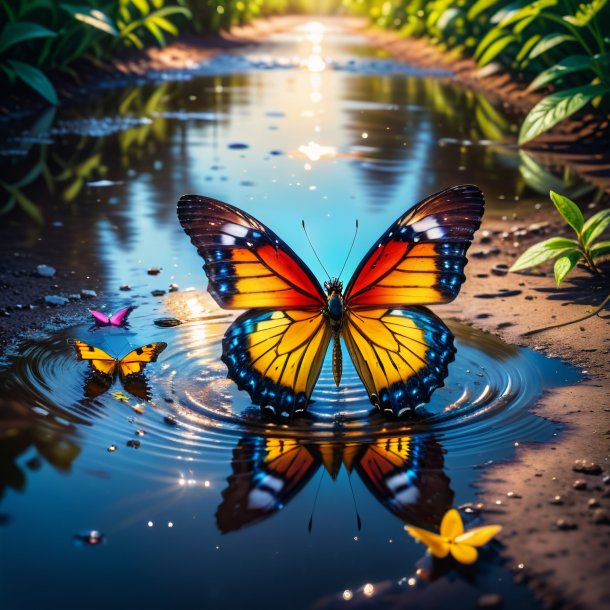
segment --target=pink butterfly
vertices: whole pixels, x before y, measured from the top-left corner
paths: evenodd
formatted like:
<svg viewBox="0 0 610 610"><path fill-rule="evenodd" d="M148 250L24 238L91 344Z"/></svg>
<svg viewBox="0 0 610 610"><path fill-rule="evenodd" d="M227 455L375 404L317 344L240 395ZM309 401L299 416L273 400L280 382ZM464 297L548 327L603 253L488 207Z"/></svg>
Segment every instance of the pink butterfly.
<svg viewBox="0 0 610 610"><path fill-rule="evenodd" d="M96 325L101 326L114 326L119 327L125 324L128 316L134 308L133 306L129 306L118 311L110 316L108 316L98 311L93 310L89 310L92 316L94 317Z"/></svg>

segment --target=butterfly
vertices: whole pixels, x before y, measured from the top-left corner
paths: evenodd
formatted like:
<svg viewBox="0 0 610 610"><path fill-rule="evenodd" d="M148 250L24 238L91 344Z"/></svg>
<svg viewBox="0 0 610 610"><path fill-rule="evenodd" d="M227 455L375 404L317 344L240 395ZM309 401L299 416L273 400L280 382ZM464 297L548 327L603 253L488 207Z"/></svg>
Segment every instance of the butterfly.
<svg viewBox="0 0 610 610"><path fill-rule="evenodd" d="M232 467L233 473L228 479L228 486L222 493L223 500L216 513L217 527L224 533L264 520L281 509L304 488L322 465L335 481L343 464L349 475L355 470L371 493L388 509L404 522L429 527L437 527L445 511L451 507L454 495L449 479L443 471L443 449L431 435L389 437L363 443L352 442L340 443L306 443L294 438L252 436L241 439L233 452Z"/></svg>
<svg viewBox="0 0 610 610"><path fill-rule="evenodd" d="M151 362L155 362L160 354L168 345L163 342L153 343L134 349L121 359L113 357L98 347L90 345L83 341L75 339L67 340L74 346L78 359L90 362L91 376L87 381L85 387L85 394L89 397L95 397L110 388L118 375L124 388L131 393L143 399L148 399L149 391L145 378L142 374L146 365Z"/></svg>
<svg viewBox="0 0 610 610"><path fill-rule="evenodd" d="M331 339L333 375L338 386L342 375L342 338L373 405L381 411L398 416L428 401L433 391L442 385L455 352L452 334L442 321L422 305L452 302L465 278L466 253L483 215L484 197L476 185L455 186L428 197L399 217L368 251L345 288L337 277L324 283L324 290L303 261L274 232L245 212L222 201L190 194L179 199L177 212L180 223L205 261L204 269L209 280L208 291L223 309L249 309L229 327L224 337L222 359L238 387L249 392L252 402L281 415L292 415L307 408Z"/></svg>
<svg viewBox="0 0 610 610"><path fill-rule="evenodd" d="M128 316L135 307L131 306L120 310L110 316L105 315L104 313L94 310L89 310L90 314L94 317L96 326L114 326L119 327L126 324Z"/></svg>

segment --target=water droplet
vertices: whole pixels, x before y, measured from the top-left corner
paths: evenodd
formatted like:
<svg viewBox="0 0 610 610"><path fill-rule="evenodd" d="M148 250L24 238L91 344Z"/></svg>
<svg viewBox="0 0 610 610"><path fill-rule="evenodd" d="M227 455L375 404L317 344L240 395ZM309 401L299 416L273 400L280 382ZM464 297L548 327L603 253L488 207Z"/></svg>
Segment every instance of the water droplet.
<svg viewBox="0 0 610 610"><path fill-rule="evenodd" d="M149 521L148 520L147 525L149 528L153 527L154 524L153 521Z"/></svg>
<svg viewBox="0 0 610 610"><path fill-rule="evenodd" d="M350 601L353 597L353 593L351 590L347 589L345 591L344 589L342 596L345 601Z"/></svg>

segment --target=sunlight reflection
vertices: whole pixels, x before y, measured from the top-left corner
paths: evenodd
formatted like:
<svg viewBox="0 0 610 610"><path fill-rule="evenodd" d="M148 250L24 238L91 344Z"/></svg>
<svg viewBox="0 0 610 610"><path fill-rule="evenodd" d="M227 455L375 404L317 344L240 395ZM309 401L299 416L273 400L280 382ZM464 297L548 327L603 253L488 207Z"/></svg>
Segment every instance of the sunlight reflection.
<svg viewBox="0 0 610 610"><path fill-rule="evenodd" d="M306 145L301 145L298 149L298 151L307 157L311 161L317 161L324 157L328 157L332 158L336 156L336 148L328 146L323 146L315 142L311 141Z"/></svg>

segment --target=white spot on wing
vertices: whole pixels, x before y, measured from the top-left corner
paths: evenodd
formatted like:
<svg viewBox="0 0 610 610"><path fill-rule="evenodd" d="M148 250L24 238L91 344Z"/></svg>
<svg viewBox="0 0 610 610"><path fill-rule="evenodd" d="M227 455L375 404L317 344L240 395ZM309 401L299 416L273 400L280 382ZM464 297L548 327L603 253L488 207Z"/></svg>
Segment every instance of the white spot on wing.
<svg viewBox="0 0 610 610"><path fill-rule="evenodd" d="M412 226L415 232L424 234L425 238L429 240L440 239L446 235L446 231L438 223L437 219L433 216L428 217L414 223Z"/></svg>

